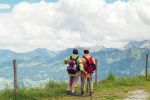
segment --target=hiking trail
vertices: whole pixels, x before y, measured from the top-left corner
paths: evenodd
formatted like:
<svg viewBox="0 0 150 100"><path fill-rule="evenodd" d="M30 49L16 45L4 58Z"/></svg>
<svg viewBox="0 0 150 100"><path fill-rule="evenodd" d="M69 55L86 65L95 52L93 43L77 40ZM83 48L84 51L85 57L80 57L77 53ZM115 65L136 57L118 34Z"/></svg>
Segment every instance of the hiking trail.
<svg viewBox="0 0 150 100"><path fill-rule="evenodd" d="M126 98L123 100L148 100L149 94L149 93L143 90L133 90L135 91L130 91L129 93L130 95Z"/></svg>

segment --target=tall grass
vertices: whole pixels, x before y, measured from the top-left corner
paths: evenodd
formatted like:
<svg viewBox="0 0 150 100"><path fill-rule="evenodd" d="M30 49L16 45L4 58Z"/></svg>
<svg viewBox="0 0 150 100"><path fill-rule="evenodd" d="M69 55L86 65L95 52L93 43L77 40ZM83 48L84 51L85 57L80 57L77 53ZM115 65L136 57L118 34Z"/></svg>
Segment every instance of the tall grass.
<svg viewBox="0 0 150 100"><path fill-rule="evenodd" d="M64 89L68 88L67 87L67 83L61 82L55 82L57 81L50 80L48 84L44 87L42 88L22 88L19 89L17 97L14 97L13 92L13 90L6 89L1 93L0 94L0 100L65 100L67 99L60 99L62 96L62 98L68 96L68 94L64 92ZM98 86L94 86L94 90L95 94L114 94L123 93L127 91L133 90L139 88L137 89L141 88L149 92L150 94L150 75L146 78L143 76L138 76L126 78L125 77L117 78L116 78L114 74L110 73L107 79L103 80L99 82ZM108 96L108 97L104 97L104 99L107 98L106 99L110 98L116 100L114 99L123 98L123 96L119 97L120 96ZM78 94L80 91L80 85L77 89ZM72 100L73 99L69 99L67 100ZM77 98L76 100L78 100Z"/></svg>
<svg viewBox="0 0 150 100"><path fill-rule="evenodd" d="M112 74L110 74L107 79L100 81L98 87L95 88L96 91L100 91L102 92L107 90L107 92L111 92L117 90L115 91L124 90L128 90L132 89L131 90L135 88L139 88L140 87L141 89L142 85L144 88L144 84L146 86L145 84L150 84L150 74L147 78L143 76L139 76L129 77L128 78L124 77L117 78Z"/></svg>
<svg viewBox="0 0 150 100"><path fill-rule="evenodd" d="M67 84L63 82L59 83L60 82L56 82L52 80L50 80L48 84L43 88L24 88L26 87L19 89L17 97L14 97L13 92L13 90L9 90L9 89L3 91L0 95L0 100L40 100L40 98L51 98L49 99L53 98L67 95L64 91L64 90L67 86Z"/></svg>
<svg viewBox="0 0 150 100"><path fill-rule="evenodd" d="M111 81L115 81L116 77L114 73L112 72L111 72L108 77L107 80Z"/></svg>

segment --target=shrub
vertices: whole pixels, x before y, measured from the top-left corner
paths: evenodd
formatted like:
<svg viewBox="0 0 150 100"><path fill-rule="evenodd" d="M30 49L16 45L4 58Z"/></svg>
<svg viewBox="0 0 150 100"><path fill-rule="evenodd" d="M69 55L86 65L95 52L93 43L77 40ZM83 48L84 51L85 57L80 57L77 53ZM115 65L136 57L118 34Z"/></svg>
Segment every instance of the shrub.
<svg viewBox="0 0 150 100"><path fill-rule="evenodd" d="M111 81L115 81L116 78L114 73L111 72L108 77L107 80Z"/></svg>

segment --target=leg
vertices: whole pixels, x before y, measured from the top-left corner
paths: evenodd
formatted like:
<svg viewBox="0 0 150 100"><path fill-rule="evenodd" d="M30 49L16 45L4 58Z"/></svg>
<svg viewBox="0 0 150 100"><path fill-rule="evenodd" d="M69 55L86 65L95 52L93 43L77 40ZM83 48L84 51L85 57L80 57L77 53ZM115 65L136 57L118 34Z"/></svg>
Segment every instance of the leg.
<svg viewBox="0 0 150 100"><path fill-rule="evenodd" d="M86 84L85 79L87 78L81 77L81 96L84 96L85 88L86 88Z"/></svg>
<svg viewBox="0 0 150 100"><path fill-rule="evenodd" d="M71 77L69 76L68 82L68 86L67 90L68 92L71 88Z"/></svg>
<svg viewBox="0 0 150 100"><path fill-rule="evenodd" d="M90 78L87 78L87 92L89 92L90 88Z"/></svg>
<svg viewBox="0 0 150 100"><path fill-rule="evenodd" d="M78 80L78 76L73 76L72 85L72 92L75 92L75 88L77 87Z"/></svg>
<svg viewBox="0 0 150 100"><path fill-rule="evenodd" d="M92 77L88 78L89 82L90 94L90 96L93 96L93 86Z"/></svg>
<svg viewBox="0 0 150 100"><path fill-rule="evenodd" d="M69 85L69 87L71 90L72 91L73 80L73 76L70 76Z"/></svg>
<svg viewBox="0 0 150 100"><path fill-rule="evenodd" d="M93 85L92 76L90 79L90 92L93 92Z"/></svg>

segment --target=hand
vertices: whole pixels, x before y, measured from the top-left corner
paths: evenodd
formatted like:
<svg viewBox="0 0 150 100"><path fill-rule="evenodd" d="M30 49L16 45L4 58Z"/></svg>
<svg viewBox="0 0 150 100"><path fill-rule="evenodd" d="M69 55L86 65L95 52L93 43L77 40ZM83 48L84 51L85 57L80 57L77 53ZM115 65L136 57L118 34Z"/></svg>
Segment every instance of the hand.
<svg viewBox="0 0 150 100"><path fill-rule="evenodd" d="M66 57L64 60L64 64L67 64L68 62Z"/></svg>
<svg viewBox="0 0 150 100"><path fill-rule="evenodd" d="M88 74L86 73L88 72L84 71L85 74Z"/></svg>
<svg viewBox="0 0 150 100"><path fill-rule="evenodd" d="M64 61L67 61L69 59L65 58L64 57Z"/></svg>

